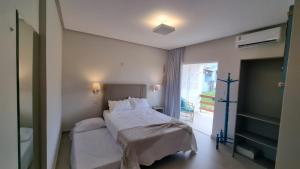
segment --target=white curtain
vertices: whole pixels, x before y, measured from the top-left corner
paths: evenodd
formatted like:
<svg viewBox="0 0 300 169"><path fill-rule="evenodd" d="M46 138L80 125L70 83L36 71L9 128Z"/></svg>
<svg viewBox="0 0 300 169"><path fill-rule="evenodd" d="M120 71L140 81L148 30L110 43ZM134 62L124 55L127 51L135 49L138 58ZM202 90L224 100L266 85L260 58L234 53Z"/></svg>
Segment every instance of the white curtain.
<svg viewBox="0 0 300 169"><path fill-rule="evenodd" d="M166 90L165 97L165 114L166 114L172 117L179 119L180 115L180 96L181 78L181 74L182 64L185 48L179 48L168 51L168 55L166 67L166 77L165 86Z"/></svg>

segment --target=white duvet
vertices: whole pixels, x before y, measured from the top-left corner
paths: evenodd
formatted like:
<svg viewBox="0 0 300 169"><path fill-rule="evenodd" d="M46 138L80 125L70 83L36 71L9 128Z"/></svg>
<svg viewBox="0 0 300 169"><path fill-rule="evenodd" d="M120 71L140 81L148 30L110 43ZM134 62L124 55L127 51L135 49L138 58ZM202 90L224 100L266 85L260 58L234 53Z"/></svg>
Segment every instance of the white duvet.
<svg viewBox="0 0 300 169"><path fill-rule="evenodd" d="M21 127L20 130L21 152L21 169L28 169L32 162L33 154L33 132L32 128L29 128Z"/></svg>
<svg viewBox="0 0 300 169"><path fill-rule="evenodd" d="M147 109L133 110L119 111L111 112L107 110L104 111L104 117L107 128L108 128L115 140L117 139L118 132L125 129L141 126L147 126L155 124L159 124L169 122L171 119L171 117L165 115L152 109L148 108Z"/></svg>
<svg viewBox="0 0 300 169"><path fill-rule="evenodd" d="M151 144L151 146L145 148L138 156L136 160L130 159L128 160L135 161L139 164L149 166L157 160L159 160L165 156L177 153L179 151L187 151L191 150L196 153L197 147L195 137L193 134L189 134L186 132L182 132L182 128L178 128L175 132L167 133L161 137ZM104 111L104 117L106 125L115 140L118 141L118 135L122 130L135 128L136 127L150 126L151 125L169 123L172 121L172 118L154 110L149 108L145 109L108 112L110 111ZM135 169L140 169L137 164ZM143 138L147 138L146 132ZM176 136L176 138L173 137Z"/></svg>

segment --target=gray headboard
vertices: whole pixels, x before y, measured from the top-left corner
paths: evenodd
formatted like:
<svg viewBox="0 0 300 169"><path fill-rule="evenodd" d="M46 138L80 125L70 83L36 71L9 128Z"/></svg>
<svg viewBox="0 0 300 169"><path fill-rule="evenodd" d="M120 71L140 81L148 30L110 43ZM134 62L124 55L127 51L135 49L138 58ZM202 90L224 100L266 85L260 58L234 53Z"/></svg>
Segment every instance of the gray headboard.
<svg viewBox="0 0 300 169"><path fill-rule="evenodd" d="M145 84L104 84L103 87L104 96L103 99L103 110L109 109L108 108L108 100L119 100L126 99L130 96L131 97L142 98L146 98L147 94L146 95L147 87Z"/></svg>

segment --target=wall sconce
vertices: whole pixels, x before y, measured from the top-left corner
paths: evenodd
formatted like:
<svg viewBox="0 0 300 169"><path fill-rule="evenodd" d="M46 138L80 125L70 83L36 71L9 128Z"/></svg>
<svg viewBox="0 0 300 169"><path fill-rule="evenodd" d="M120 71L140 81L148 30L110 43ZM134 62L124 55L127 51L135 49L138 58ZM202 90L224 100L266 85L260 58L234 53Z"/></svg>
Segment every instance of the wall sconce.
<svg viewBox="0 0 300 169"><path fill-rule="evenodd" d="M92 84L92 90L93 94L98 94L100 92L101 88L101 86L99 82L95 82L93 83Z"/></svg>
<svg viewBox="0 0 300 169"><path fill-rule="evenodd" d="M159 84L154 84L156 85L152 85L151 89L152 87L152 92L156 92L160 90L161 89L161 85Z"/></svg>

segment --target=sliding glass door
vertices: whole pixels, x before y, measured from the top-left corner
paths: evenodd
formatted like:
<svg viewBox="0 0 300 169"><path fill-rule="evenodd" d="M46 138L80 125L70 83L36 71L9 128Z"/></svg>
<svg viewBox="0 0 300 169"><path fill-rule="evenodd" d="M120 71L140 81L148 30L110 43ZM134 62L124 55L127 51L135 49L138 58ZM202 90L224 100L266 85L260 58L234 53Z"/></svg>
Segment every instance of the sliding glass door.
<svg viewBox="0 0 300 169"><path fill-rule="evenodd" d="M206 134L211 135L212 126L215 103L215 97L217 77L217 73L218 63L202 63L200 64L187 64L183 65L182 71L181 90L181 114L180 119L185 122L191 125L195 129L200 131Z"/></svg>

